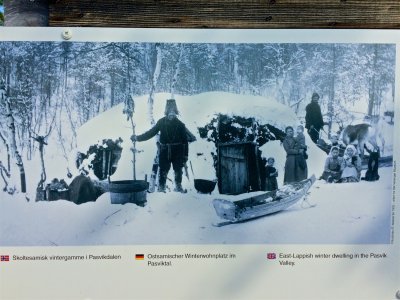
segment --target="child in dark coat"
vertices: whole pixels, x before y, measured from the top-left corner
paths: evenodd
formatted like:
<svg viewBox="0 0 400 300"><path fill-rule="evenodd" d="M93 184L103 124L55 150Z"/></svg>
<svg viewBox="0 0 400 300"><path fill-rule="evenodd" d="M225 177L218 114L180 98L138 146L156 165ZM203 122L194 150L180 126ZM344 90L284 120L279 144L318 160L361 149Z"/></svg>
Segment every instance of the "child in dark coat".
<svg viewBox="0 0 400 300"><path fill-rule="evenodd" d="M342 157L343 157L346 146L346 145L343 144L343 142L339 141L339 138L337 134L332 134L330 140L331 144L330 146L330 150L329 155L331 152L333 147L337 147L339 151L339 156Z"/></svg>
<svg viewBox="0 0 400 300"><path fill-rule="evenodd" d="M374 147L371 151L365 144L364 148L369 153L368 168L365 174L365 177L362 177L361 180L371 181L375 181L379 180L380 176L379 177L378 171L379 165L380 151L379 147Z"/></svg>
<svg viewBox="0 0 400 300"><path fill-rule="evenodd" d="M303 155L304 153L304 158L306 159L308 158L308 154L306 152L307 148L305 140L304 129L305 128L301 125L300 125L297 127L295 141L296 139L297 147L298 149L302 149L304 150Z"/></svg>
<svg viewBox="0 0 400 300"><path fill-rule="evenodd" d="M275 161L273 157L269 157L267 161L267 164L265 168L266 181L265 182L265 190L268 191L273 191L278 189L277 179L278 173L278 172L274 166L274 163Z"/></svg>
<svg viewBox="0 0 400 300"><path fill-rule="evenodd" d="M329 183L338 182L340 181L341 176L344 166L343 161L343 157L339 157L339 147L335 146L331 148L331 152L326 159L324 167L324 171L320 179L324 179L325 180Z"/></svg>
<svg viewBox="0 0 400 300"><path fill-rule="evenodd" d="M303 152L302 159L299 159L299 166L303 169L305 169L306 165L306 161L304 160L308 159L308 155L306 152L307 148L305 140L304 131L304 127L301 125L299 125L296 130L296 135L295 139L296 143L296 148L299 150L303 150Z"/></svg>

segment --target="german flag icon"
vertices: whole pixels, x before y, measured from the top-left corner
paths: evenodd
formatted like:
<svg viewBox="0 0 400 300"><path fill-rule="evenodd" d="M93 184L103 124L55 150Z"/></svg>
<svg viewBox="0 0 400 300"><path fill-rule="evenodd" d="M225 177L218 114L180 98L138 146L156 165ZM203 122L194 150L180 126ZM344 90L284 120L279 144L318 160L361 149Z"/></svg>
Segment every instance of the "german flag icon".
<svg viewBox="0 0 400 300"><path fill-rule="evenodd" d="M136 260L144 260L144 254L136 254L135 257Z"/></svg>

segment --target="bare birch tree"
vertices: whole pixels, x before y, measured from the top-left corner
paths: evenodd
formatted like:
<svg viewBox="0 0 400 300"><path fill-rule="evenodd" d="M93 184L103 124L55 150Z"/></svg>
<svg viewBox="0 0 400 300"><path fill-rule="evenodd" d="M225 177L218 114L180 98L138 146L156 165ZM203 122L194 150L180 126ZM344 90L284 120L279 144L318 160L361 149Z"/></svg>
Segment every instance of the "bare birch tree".
<svg viewBox="0 0 400 300"><path fill-rule="evenodd" d="M4 102L6 107L6 117L8 132L8 142L10 146L11 153L13 157L16 161L16 165L18 166L20 174L21 186L21 192L26 194L26 181L25 170L22 158L20 152L18 151L16 137L16 132L15 121L12 110L11 105L11 100L6 90L5 84L0 84L0 101Z"/></svg>
<svg viewBox="0 0 400 300"><path fill-rule="evenodd" d="M184 51L184 45L182 44L181 43L180 48L179 55L174 67L174 72L173 79L171 85L171 98L174 99L175 95L175 90L176 84L178 80L180 73L180 68L183 55Z"/></svg>
<svg viewBox="0 0 400 300"><path fill-rule="evenodd" d="M154 96L157 85L158 79L160 75L161 70L162 58L162 53L161 44L157 43L155 45L156 57L156 61L154 70L152 78L151 86L148 101L148 116L151 123L153 126L155 123L153 111L154 105Z"/></svg>

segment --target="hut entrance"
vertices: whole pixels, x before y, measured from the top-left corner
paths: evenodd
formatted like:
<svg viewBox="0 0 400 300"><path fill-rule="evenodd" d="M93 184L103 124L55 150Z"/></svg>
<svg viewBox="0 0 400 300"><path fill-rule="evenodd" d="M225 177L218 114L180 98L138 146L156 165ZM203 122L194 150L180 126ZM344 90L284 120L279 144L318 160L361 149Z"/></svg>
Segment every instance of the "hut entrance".
<svg viewBox="0 0 400 300"><path fill-rule="evenodd" d="M259 166L260 156L257 145L251 142L241 142L239 143L226 143L218 145L218 186L220 194L230 194L235 195L252 191L257 191L261 189L260 168Z"/></svg>

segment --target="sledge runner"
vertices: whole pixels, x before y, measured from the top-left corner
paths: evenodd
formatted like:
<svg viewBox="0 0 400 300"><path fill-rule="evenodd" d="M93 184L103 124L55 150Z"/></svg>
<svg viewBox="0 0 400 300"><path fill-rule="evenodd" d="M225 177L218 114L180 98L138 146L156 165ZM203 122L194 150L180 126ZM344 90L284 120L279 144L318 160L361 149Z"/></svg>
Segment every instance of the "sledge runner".
<svg viewBox="0 0 400 300"><path fill-rule="evenodd" d="M168 99L165 108L165 116L159 120L152 129L140 135L132 135L130 140L140 142L148 140L160 133L159 142L159 179L158 192L166 192L166 182L168 173L172 163L175 175L175 191L180 192L186 192L182 187L182 180L183 168L188 159L188 142L187 131L184 123L180 121L177 117L179 114L176 103L174 99Z"/></svg>

